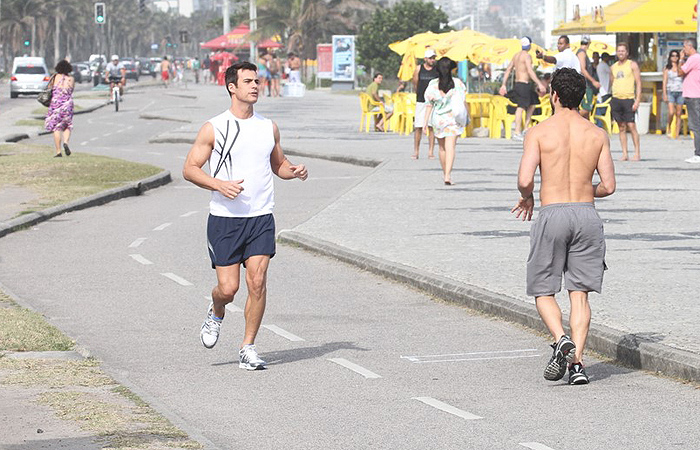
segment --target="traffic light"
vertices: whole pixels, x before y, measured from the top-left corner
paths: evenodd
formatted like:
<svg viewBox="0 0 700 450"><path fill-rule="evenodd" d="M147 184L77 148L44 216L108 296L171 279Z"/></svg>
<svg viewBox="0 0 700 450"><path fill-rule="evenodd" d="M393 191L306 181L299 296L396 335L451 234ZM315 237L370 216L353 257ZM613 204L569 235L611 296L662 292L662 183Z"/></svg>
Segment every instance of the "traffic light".
<svg viewBox="0 0 700 450"><path fill-rule="evenodd" d="M31 43L29 39L25 39L23 43L25 47L29 47Z"/></svg>
<svg viewBox="0 0 700 450"><path fill-rule="evenodd" d="M189 43L189 34L187 30L182 30L179 32L180 42L180 43L184 44Z"/></svg>
<svg viewBox="0 0 700 450"><path fill-rule="evenodd" d="M101 2L97 2L94 4L95 14L95 22L100 25L105 23L106 19L105 3Z"/></svg>

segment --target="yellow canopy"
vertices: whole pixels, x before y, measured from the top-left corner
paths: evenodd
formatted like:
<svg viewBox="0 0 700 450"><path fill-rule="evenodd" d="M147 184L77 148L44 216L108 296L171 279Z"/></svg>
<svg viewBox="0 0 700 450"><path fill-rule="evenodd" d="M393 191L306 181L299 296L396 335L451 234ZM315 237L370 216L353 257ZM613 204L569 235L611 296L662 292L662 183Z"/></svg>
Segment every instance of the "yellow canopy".
<svg viewBox="0 0 700 450"><path fill-rule="evenodd" d="M594 52L598 52L599 56L606 52L611 55L614 55L616 50L615 46L599 41L592 41L589 46L587 53L589 57L592 57ZM580 47L580 43L572 43L570 47L575 54Z"/></svg>
<svg viewBox="0 0 700 450"><path fill-rule="evenodd" d="M389 44L389 48L396 53L404 56L409 53L416 58L423 58L426 48L431 47L448 33L442 33L438 34L429 31L427 32L417 34L403 41L400 41Z"/></svg>
<svg viewBox="0 0 700 450"><path fill-rule="evenodd" d="M506 61L510 60L514 55L522 49L520 39L495 39L476 50L472 61L478 64L482 62L496 64L502 64ZM533 59L533 63L537 64L536 53L537 50L544 51L541 47L536 44L532 43L531 48L529 52Z"/></svg>
<svg viewBox="0 0 700 450"><path fill-rule="evenodd" d="M697 18L695 10L698 0L621 0L604 7L602 15L588 14L577 20L561 24L558 28L552 31L552 35L571 34L602 34L632 32L695 33L697 29Z"/></svg>
<svg viewBox="0 0 700 450"><path fill-rule="evenodd" d="M464 30L451 32L434 44L433 48L435 49L438 56L441 57L445 56L455 61L461 61L466 59L473 60L475 51L485 45L495 41L493 37L471 30Z"/></svg>

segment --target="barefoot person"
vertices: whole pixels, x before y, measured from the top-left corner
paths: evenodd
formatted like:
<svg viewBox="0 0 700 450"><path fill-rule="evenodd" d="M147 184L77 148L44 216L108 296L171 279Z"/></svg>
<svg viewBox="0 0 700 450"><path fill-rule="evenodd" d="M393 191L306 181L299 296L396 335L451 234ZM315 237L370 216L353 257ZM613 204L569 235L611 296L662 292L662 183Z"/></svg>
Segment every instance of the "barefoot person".
<svg viewBox="0 0 700 450"><path fill-rule="evenodd" d="M307 170L303 164L293 165L286 158L280 145L280 134L276 124L255 112L253 106L258 101L260 81L257 74L257 66L249 62L238 62L229 67L225 74L226 87L231 99L231 107L202 126L184 164L183 175L186 180L212 192L207 231L208 244L212 267L216 270L217 284L212 293L213 302L209 306L200 334L202 344L209 349L216 344L225 312L225 305L232 302L239 287L241 263L245 268L248 293L244 311L245 333L239 353L239 367L249 370L265 369L265 362L257 354L254 343L265 311L267 270L270 260L275 255L275 225L272 211L274 204L273 173L283 179L307 179ZM201 169L208 161L210 174Z"/></svg>
<svg viewBox="0 0 700 450"><path fill-rule="evenodd" d="M551 85L554 115L531 129L526 136L518 176L518 187L521 197L512 211L523 220L531 220L534 206L534 176L539 165L541 177L540 197L541 209L530 233L531 245L527 265L527 294L535 297L537 310L555 340L553 354L544 372L545 380L558 381L564 376L569 361L569 384L585 384L589 382L582 361L591 315L588 299L588 292L601 292L605 262L605 245L602 222L594 208L594 198L610 196L615 190L615 175L607 133L581 116L577 111L586 90L585 78L573 69L565 68L555 72ZM571 337L566 334L562 325L562 313L554 297L561 289L562 273L571 303L570 325ZM598 173L601 182L592 184L594 172Z"/></svg>
<svg viewBox="0 0 700 450"><path fill-rule="evenodd" d="M414 117L414 152L412 156L413 159L418 159L422 134L425 123L425 110L427 105L424 97L425 91L430 81L438 77L436 66L436 52L432 49L427 49L424 54L424 59L423 64L416 68L412 79L416 96L416 103ZM434 159L434 150L435 138L432 129L428 126L428 159Z"/></svg>
<svg viewBox="0 0 700 450"><path fill-rule="evenodd" d="M522 141L523 137L523 123L522 114L526 111L525 128L529 126L530 120L536 106L539 102L539 98L535 95L532 83L536 85L538 94L544 95L546 88L537 76L533 69L533 63L531 55L529 53L532 42L528 36L521 39L521 50L515 54L509 64L503 77L503 82L499 91L500 95L505 96L507 92L506 84L511 71L515 70L514 95L514 101L517 105L515 113L515 129L512 139Z"/></svg>
<svg viewBox="0 0 700 450"><path fill-rule="evenodd" d="M619 136L622 149L622 161L628 161L628 150L627 133L631 133L635 152L632 160L640 161L640 139L635 122L635 114L640 104L642 88L640 69L636 62L629 59L629 45L623 42L618 44L616 50L618 61L611 67L612 79L612 88L611 111L613 120L617 122L619 129Z"/></svg>

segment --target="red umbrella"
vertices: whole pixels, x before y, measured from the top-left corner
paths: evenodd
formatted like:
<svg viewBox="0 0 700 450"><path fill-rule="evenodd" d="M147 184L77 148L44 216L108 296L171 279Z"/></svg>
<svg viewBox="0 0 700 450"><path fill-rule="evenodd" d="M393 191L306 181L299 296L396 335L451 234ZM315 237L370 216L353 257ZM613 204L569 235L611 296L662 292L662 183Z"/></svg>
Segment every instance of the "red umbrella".
<svg viewBox="0 0 700 450"><path fill-rule="evenodd" d="M236 61L239 59L237 56L231 53L227 52L218 52L211 57L211 60L224 60L228 59Z"/></svg>
<svg viewBox="0 0 700 450"><path fill-rule="evenodd" d="M267 49L280 48L282 47L282 44L272 39L265 39L257 44L258 47Z"/></svg>
<svg viewBox="0 0 700 450"><path fill-rule="evenodd" d="M246 39L250 31L249 27L246 25L240 25L228 33L227 33L209 41L201 45L201 48L212 49L229 49L236 48L248 42Z"/></svg>

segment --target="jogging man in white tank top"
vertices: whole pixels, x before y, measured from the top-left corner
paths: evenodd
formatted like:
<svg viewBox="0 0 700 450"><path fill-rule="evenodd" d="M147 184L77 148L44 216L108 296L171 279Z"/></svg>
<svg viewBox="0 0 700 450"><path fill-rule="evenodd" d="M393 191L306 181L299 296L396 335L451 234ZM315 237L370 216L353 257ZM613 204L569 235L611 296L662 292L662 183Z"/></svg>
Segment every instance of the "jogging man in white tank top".
<svg viewBox="0 0 700 450"><path fill-rule="evenodd" d="M293 165L286 159L281 148L279 131L275 123L254 112L253 106L258 100L259 81L256 66L248 62L238 62L228 68L225 75L226 86L231 99L231 107L202 126L184 164L183 175L186 180L212 192L207 231L209 254L217 276L217 284L212 293L212 300L200 332L201 342L208 349L216 344L225 312L225 305L232 302L240 284L240 264L246 268L246 282L248 293L244 311L245 323L245 334L239 353L239 367L249 370L264 369L266 364L257 354L254 342L262 320L266 303L266 281L269 262L275 253L275 226L272 212L274 204L273 173L283 179L306 179L309 173L303 164ZM201 168L209 162L209 174Z"/></svg>

